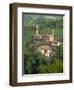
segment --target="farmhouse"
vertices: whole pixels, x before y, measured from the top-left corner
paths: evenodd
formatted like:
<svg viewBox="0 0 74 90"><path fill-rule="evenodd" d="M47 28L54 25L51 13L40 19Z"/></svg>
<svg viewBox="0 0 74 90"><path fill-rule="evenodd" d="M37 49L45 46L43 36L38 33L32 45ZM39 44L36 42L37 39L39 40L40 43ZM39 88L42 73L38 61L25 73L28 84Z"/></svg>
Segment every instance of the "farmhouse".
<svg viewBox="0 0 74 90"><path fill-rule="evenodd" d="M38 47L38 51L45 55L46 56L50 57L49 56L51 51L51 49L48 45L45 45Z"/></svg>

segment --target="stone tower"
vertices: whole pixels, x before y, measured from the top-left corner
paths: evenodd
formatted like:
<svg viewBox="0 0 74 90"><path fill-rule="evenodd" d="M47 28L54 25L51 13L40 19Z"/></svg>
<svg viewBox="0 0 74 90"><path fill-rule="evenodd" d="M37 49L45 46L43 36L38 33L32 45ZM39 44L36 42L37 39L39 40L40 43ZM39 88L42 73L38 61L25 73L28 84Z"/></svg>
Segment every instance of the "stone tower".
<svg viewBox="0 0 74 90"><path fill-rule="evenodd" d="M54 30L53 28L52 32L53 40L54 38Z"/></svg>
<svg viewBox="0 0 74 90"><path fill-rule="evenodd" d="M37 24L36 27L36 35L37 37L39 33L38 30L39 26Z"/></svg>
<svg viewBox="0 0 74 90"><path fill-rule="evenodd" d="M50 36L50 41L54 41L54 30L53 28L52 33Z"/></svg>

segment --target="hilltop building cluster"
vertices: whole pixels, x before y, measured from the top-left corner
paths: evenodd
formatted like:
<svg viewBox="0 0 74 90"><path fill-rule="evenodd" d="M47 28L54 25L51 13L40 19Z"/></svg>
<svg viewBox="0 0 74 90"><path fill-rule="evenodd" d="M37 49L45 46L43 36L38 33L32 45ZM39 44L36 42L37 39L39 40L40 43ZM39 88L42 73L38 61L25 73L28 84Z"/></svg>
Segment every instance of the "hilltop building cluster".
<svg viewBox="0 0 74 90"><path fill-rule="evenodd" d="M45 56L49 57L50 55L54 55L55 54L54 49L62 44L62 42L57 40L55 40L54 29L52 30L52 34L49 34L45 35L39 34L38 25L36 27L36 31L34 32L36 32L34 36L32 38L32 43L30 45L31 48L35 48L33 47L37 48L38 51Z"/></svg>

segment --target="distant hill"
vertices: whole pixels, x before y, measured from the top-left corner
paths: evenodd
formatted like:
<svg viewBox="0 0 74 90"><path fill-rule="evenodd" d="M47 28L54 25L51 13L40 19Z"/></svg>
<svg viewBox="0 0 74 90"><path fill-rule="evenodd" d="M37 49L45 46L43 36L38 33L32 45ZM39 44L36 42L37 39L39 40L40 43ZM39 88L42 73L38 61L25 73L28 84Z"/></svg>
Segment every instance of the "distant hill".
<svg viewBox="0 0 74 90"><path fill-rule="evenodd" d="M63 16L58 15L54 16L56 15L33 15L35 14L31 15L28 15L24 14L23 16L24 22L24 26L32 26L37 24L41 26L41 27L45 27L48 28L46 27L53 28L62 28L63 26Z"/></svg>

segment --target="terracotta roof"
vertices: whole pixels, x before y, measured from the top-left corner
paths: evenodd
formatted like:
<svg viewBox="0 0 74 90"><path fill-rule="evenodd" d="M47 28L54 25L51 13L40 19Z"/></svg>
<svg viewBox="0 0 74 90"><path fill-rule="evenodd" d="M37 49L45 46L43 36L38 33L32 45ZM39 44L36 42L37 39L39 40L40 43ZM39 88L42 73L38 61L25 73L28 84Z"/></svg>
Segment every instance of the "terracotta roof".
<svg viewBox="0 0 74 90"><path fill-rule="evenodd" d="M50 49L48 45L43 45L38 48L43 49L49 50Z"/></svg>

